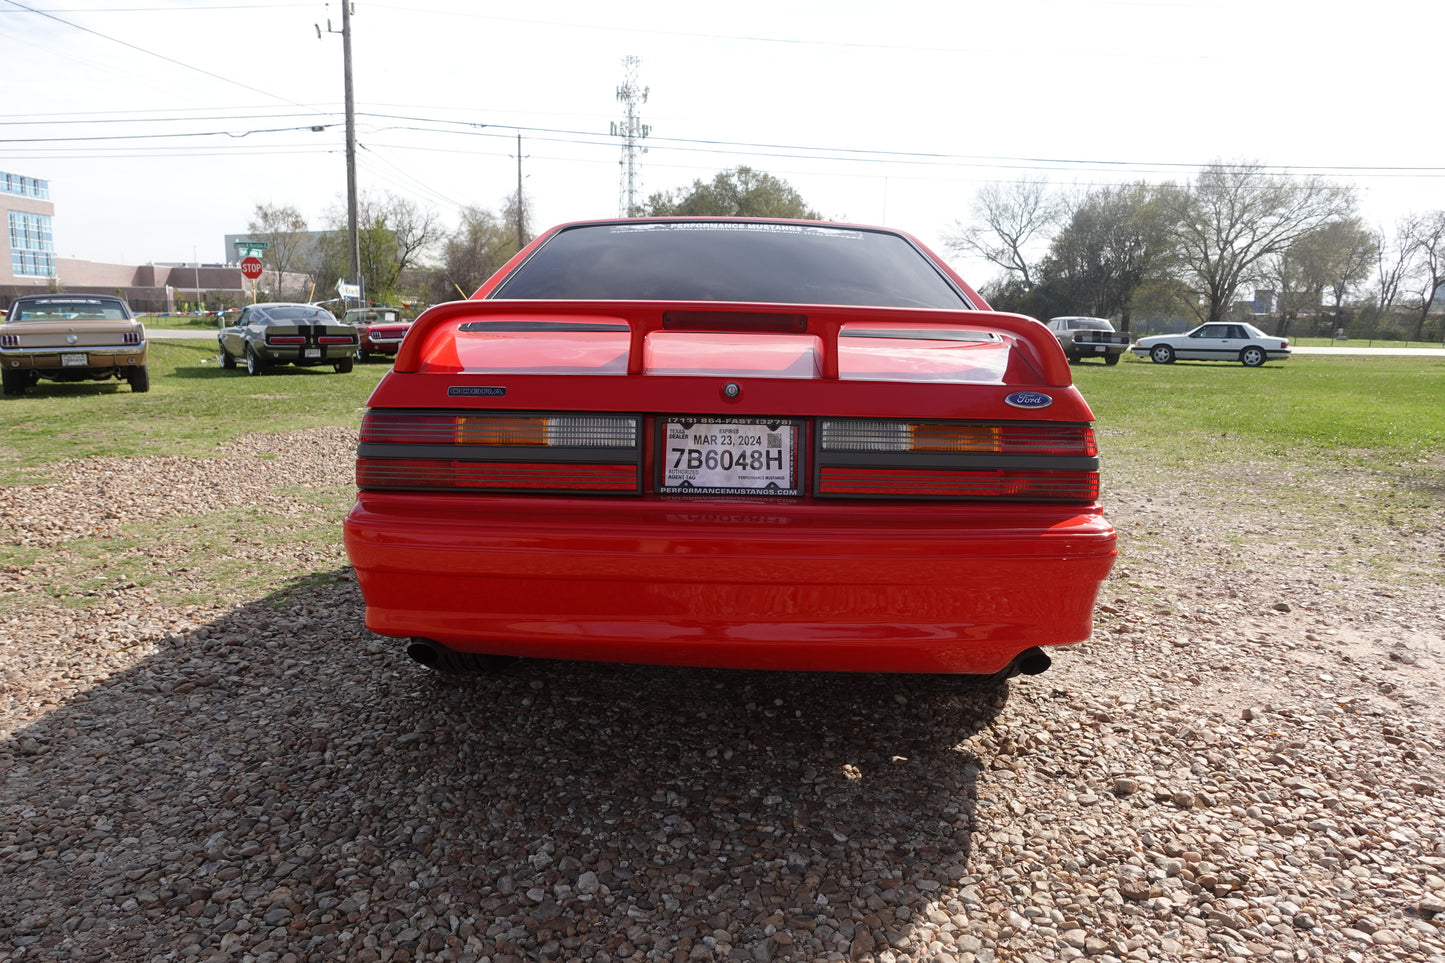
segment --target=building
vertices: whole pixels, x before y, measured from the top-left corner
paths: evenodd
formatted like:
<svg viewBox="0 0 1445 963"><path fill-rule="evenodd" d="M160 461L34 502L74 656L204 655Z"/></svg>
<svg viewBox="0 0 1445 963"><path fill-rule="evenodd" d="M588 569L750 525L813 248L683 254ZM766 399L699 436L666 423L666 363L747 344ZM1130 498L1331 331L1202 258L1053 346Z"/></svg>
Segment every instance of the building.
<svg viewBox="0 0 1445 963"><path fill-rule="evenodd" d="M0 171L0 202L4 205L8 230L8 256L0 260L0 308L6 307L17 296L54 290L77 293L120 294L139 312L168 313L203 302L209 305L222 300L237 304L251 299L251 287L236 265L119 265L56 257L52 224L55 214L47 180Z"/></svg>
<svg viewBox="0 0 1445 963"><path fill-rule="evenodd" d="M5 205L7 218L9 254L0 265L0 285L23 284L47 285L56 274L52 225L54 207L50 200L48 181L22 175L0 172L0 199Z"/></svg>

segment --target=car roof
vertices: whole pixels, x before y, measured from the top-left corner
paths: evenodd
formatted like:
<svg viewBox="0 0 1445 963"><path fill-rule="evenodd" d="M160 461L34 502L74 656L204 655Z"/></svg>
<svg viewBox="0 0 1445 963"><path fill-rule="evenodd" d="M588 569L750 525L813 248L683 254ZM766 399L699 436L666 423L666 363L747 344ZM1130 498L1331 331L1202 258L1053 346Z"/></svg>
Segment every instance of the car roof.
<svg viewBox="0 0 1445 963"><path fill-rule="evenodd" d="M22 302L31 303L69 303L89 301L101 301L122 304L127 304L123 298L112 295L81 293L74 294L54 293L23 295L13 298L12 305Z"/></svg>

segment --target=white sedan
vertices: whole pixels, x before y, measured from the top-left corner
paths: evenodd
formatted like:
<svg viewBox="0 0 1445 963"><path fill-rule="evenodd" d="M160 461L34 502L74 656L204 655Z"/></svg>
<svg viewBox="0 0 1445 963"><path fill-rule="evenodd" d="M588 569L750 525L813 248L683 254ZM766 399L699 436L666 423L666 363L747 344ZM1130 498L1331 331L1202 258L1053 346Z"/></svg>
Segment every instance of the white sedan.
<svg viewBox="0 0 1445 963"><path fill-rule="evenodd" d="M1269 336L1249 323L1205 323L1185 334L1144 337L1130 346L1130 351L1140 358L1147 358L1158 364L1168 364L1177 360L1236 361L1250 367L1262 366L1267 360L1284 361L1291 355L1287 339Z"/></svg>

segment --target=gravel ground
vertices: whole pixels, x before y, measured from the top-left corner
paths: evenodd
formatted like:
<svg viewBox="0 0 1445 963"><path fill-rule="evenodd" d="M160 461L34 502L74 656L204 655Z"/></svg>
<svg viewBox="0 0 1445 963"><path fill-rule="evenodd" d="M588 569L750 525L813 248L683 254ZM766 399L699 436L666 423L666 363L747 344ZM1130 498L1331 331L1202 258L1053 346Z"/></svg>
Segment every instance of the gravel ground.
<svg viewBox="0 0 1445 963"><path fill-rule="evenodd" d="M988 687L951 679L769 674L522 661L498 677L444 679L406 661L397 642L369 635L338 537L295 547L238 527L222 552L202 537L135 540L136 522L204 531L214 513L264 504L297 530L334 521L351 476L350 432L249 437L217 459L89 459L52 467L47 484L10 489L0 507L0 535L41 557L0 573L0 960L770 960L991 961L1101 960L1445 960L1445 689L1444 537L1438 520L1359 534L1349 501L1382 495L1385 476L1287 478L1270 465L1249 469L1257 503L1223 497L1241 478L1194 475L1185 490L1112 465L1106 483L1124 554L1102 596L1095 640L1058 651L1048 674ZM51 595L101 545L149 577L97 582L73 605ZM1338 505L1323 522L1278 509L1265 486L1320 487ZM217 564L313 574L252 593L214 582Z"/></svg>

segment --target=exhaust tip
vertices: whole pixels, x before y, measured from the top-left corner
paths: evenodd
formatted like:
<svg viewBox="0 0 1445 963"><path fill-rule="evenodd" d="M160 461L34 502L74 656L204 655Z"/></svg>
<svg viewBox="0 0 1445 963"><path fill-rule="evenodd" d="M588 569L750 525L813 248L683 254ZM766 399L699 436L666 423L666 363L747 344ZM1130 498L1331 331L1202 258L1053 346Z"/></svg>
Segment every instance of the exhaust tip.
<svg viewBox="0 0 1445 963"><path fill-rule="evenodd" d="M1050 668L1053 660L1040 648L1036 647L1025 651L1016 658L1015 664L1019 673L1025 675L1038 675Z"/></svg>
<svg viewBox="0 0 1445 963"><path fill-rule="evenodd" d="M442 661L442 655L439 644L429 639L412 638L406 646L406 654L414 661L429 669L438 669Z"/></svg>
<svg viewBox="0 0 1445 963"><path fill-rule="evenodd" d="M460 652L431 639L414 637L407 642L406 653L412 660L430 670L447 674L489 674L498 672L515 661L515 657L481 653Z"/></svg>

